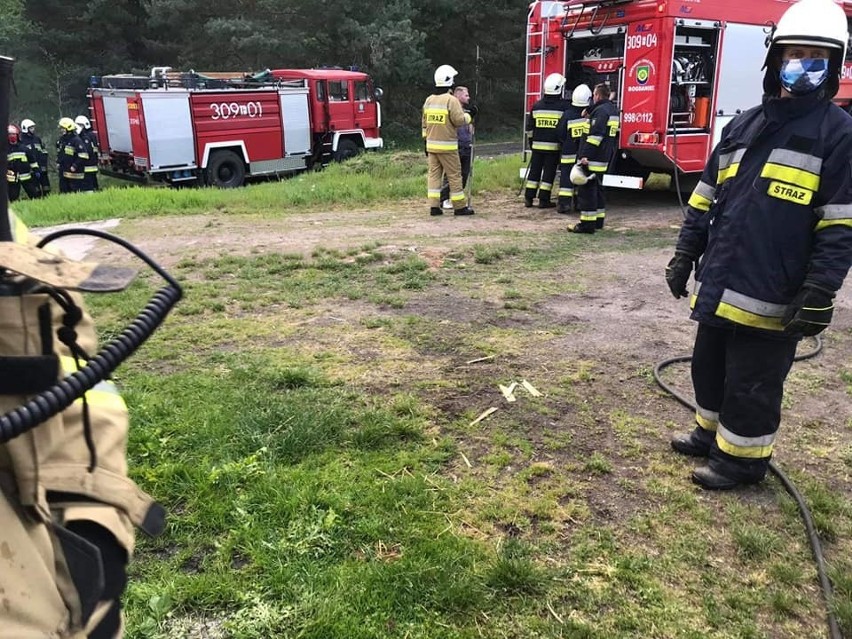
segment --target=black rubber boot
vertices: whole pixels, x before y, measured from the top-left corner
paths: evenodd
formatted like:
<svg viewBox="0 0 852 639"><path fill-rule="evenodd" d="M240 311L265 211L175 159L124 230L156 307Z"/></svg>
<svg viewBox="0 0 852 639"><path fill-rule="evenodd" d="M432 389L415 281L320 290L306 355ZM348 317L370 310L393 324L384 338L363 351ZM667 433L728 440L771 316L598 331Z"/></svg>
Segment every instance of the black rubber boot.
<svg viewBox="0 0 852 639"><path fill-rule="evenodd" d="M599 230L604 228L605 220L604 218L597 218L595 222L595 228Z"/></svg>
<svg viewBox="0 0 852 639"><path fill-rule="evenodd" d="M474 215L475 211L467 206L461 209L457 209L454 211L454 215L459 216L465 216Z"/></svg>
<svg viewBox="0 0 852 639"><path fill-rule="evenodd" d="M700 467L694 470L692 474L692 481L703 488L709 490L730 490L742 485L738 481L721 474L711 469L709 465Z"/></svg>
<svg viewBox="0 0 852 639"><path fill-rule="evenodd" d="M565 205L560 204L557 209L557 213L560 214L564 215L568 215L572 213L571 204Z"/></svg>
<svg viewBox="0 0 852 639"><path fill-rule="evenodd" d="M689 456L702 457L708 455L712 446L715 436L714 432L696 426L694 430L688 434L680 434L673 437L670 442L671 446L676 452Z"/></svg>
<svg viewBox="0 0 852 639"><path fill-rule="evenodd" d="M557 206L555 203L548 199L541 199L540 198L538 207L541 209L545 209L554 208Z"/></svg>
<svg viewBox="0 0 852 639"><path fill-rule="evenodd" d="M533 207L533 199L531 198L525 198L524 204L525 208L529 208Z"/></svg>
<svg viewBox="0 0 852 639"><path fill-rule="evenodd" d="M431 207L430 210L430 215L433 216L438 216L443 215L443 210L439 207Z"/></svg>
<svg viewBox="0 0 852 639"><path fill-rule="evenodd" d="M574 227L569 226L567 230L572 233L589 234L595 234L595 227L593 222L580 222L573 226Z"/></svg>

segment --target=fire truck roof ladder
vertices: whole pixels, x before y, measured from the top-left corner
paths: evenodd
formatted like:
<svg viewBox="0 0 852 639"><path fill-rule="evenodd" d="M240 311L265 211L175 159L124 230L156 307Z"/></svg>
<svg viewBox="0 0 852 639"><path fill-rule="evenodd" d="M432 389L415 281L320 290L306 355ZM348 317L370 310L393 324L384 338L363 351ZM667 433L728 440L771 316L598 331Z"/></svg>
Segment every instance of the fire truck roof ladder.
<svg viewBox="0 0 852 639"><path fill-rule="evenodd" d="M590 9L592 13L589 19L589 30L593 35L601 32L608 22L613 7L629 3L634 0L569 0L566 4L566 12L561 25L564 30L563 34L565 39L572 38L577 27L585 14L586 10ZM600 26L597 27L593 26L599 11L602 8L607 10L603 17ZM568 21L573 18L573 22L568 30Z"/></svg>

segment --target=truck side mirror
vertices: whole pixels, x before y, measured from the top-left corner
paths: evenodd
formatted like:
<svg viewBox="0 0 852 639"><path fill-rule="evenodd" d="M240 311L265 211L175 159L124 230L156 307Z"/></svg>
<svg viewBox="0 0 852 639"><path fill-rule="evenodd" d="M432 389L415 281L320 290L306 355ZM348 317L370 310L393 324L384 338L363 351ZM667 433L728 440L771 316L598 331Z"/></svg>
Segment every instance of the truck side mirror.
<svg viewBox="0 0 852 639"><path fill-rule="evenodd" d="M383 95L383 91L380 87L376 87L374 90L374 96L376 101L379 102L381 101Z"/></svg>

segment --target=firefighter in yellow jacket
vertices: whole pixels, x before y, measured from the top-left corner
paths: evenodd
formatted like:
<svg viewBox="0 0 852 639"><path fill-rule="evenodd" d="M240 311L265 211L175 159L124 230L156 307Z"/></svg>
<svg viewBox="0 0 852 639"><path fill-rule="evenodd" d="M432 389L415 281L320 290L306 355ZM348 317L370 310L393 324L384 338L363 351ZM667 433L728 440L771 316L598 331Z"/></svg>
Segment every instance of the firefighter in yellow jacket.
<svg viewBox="0 0 852 639"><path fill-rule="evenodd" d="M100 382L61 413L0 445L0 591L4 605L0 612L0 639L115 639L122 636L123 624L119 601L126 584L126 565L134 547L134 524L152 535L163 530L164 510L128 478L126 455L128 416L126 407L113 382ZM5 415L83 366L85 355L97 352L95 329L78 293L54 297L45 292L49 287L19 286L21 279L6 272L0 279L0 415ZM14 243L29 245L27 227L8 212ZM13 250L0 250L0 267L9 267Z"/></svg>
<svg viewBox="0 0 852 639"><path fill-rule="evenodd" d="M455 215L473 215L474 211L467 204L462 180L458 146L458 129L471 121L471 116L465 112L460 102L453 94L452 89L457 71L449 65L442 65L435 70L434 79L437 91L426 99L423 107L422 120L422 134L425 141L425 149L428 160L428 197L430 204L430 214L434 216L442 215L441 202L441 191L443 176L446 175L450 190L450 197Z"/></svg>

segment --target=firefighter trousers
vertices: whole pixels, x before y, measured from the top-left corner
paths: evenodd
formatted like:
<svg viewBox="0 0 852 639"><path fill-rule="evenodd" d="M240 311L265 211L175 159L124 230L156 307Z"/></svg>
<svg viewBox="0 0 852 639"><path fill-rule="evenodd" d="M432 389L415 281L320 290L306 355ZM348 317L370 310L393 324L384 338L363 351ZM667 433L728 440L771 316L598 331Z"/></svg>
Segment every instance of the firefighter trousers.
<svg viewBox="0 0 852 639"><path fill-rule="evenodd" d="M38 181L33 178L28 180L17 182L8 182L8 198L10 202L15 202L20 198L21 188L25 192L30 199L37 199L41 194L38 184Z"/></svg>
<svg viewBox="0 0 852 639"><path fill-rule="evenodd" d="M560 164L559 171L559 178L558 201L559 212L570 212L574 205L574 199L576 186L570 181L570 172L574 166L575 160L567 161L562 160Z"/></svg>
<svg viewBox="0 0 852 639"><path fill-rule="evenodd" d="M533 150L525 181L525 200L530 203L538 194L539 204L546 204L550 203L556 172L561 156L560 151L547 151Z"/></svg>
<svg viewBox="0 0 852 639"><path fill-rule="evenodd" d="M446 175L449 185L449 197L455 210L464 209L467 204L462 181L460 161L458 152L452 151L444 153L428 152L428 197L431 208L439 208L441 204L441 188L444 175Z"/></svg>
<svg viewBox="0 0 852 639"><path fill-rule="evenodd" d="M767 471L780 421L784 382L791 368L798 342L796 338L768 336L735 327L721 328L699 323L692 358L691 369L700 427L717 433L709 455L710 468L740 482L760 481Z"/></svg>
<svg viewBox="0 0 852 639"><path fill-rule="evenodd" d="M584 185L577 187L576 191L577 195L576 204L580 212L580 221L582 224L593 225L599 229L604 227L604 223L606 212L606 208L604 190L602 183L603 173L596 173L594 179L590 180Z"/></svg>

